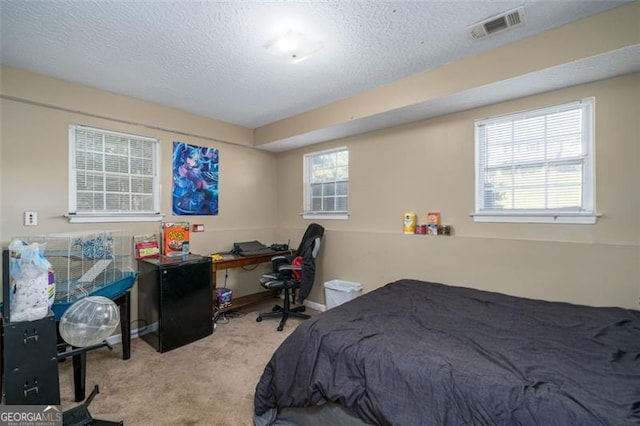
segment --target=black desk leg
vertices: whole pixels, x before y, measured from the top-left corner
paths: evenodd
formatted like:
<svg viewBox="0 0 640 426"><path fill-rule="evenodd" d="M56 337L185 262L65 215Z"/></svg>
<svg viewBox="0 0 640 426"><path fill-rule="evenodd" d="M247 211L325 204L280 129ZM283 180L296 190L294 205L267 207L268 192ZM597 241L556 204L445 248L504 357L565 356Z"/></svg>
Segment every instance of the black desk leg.
<svg viewBox="0 0 640 426"><path fill-rule="evenodd" d="M120 324L121 328L122 350L123 350L122 359L125 360L130 359L131 353L131 323L130 325L131 309L130 305L131 297L131 292L126 290L126 293L118 298L120 311Z"/></svg>
<svg viewBox="0 0 640 426"><path fill-rule="evenodd" d="M79 402L85 399L86 361L86 352L82 352L72 356L73 366L73 374L74 386L75 402Z"/></svg>

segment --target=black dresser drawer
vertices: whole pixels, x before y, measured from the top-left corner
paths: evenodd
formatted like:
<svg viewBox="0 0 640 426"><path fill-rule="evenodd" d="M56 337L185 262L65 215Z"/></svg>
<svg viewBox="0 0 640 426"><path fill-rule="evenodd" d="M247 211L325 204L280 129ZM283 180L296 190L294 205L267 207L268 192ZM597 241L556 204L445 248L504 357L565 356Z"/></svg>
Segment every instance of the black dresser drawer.
<svg viewBox="0 0 640 426"><path fill-rule="evenodd" d="M57 361L57 342L55 317L51 315L41 320L12 323L4 323L2 329L2 376L4 395L4 403L8 405L60 405L58 368Z"/></svg>

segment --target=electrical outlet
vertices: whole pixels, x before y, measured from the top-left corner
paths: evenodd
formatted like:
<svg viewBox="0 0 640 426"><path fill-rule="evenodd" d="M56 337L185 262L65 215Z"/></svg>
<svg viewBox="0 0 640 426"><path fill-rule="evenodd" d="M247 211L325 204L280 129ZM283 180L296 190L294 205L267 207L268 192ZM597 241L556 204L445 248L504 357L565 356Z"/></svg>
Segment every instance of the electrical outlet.
<svg viewBox="0 0 640 426"><path fill-rule="evenodd" d="M36 226L37 224L37 212L25 212L24 215L24 225L27 226Z"/></svg>

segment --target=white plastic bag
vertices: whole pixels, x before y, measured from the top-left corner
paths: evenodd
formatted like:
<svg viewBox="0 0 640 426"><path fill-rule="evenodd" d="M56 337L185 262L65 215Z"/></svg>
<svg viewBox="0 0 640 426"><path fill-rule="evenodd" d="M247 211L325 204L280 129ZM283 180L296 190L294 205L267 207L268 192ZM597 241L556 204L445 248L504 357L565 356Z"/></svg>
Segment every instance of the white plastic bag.
<svg viewBox="0 0 640 426"><path fill-rule="evenodd" d="M10 262L10 318L11 322L32 321L45 318L54 300L55 292L55 281L50 262L42 255L41 250L45 245L35 243L27 244L19 240L12 240L8 246L11 253Z"/></svg>

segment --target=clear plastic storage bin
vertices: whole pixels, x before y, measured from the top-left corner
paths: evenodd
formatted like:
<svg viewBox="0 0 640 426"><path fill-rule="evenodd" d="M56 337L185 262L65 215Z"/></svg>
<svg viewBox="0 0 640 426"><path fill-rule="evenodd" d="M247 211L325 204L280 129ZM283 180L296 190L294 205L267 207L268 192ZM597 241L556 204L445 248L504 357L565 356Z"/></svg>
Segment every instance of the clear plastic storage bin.
<svg viewBox="0 0 640 426"><path fill-rule="evenodd" d="M326 308L330 309L354 299L362 294L362 285L358 283L340 280L332 280L324 283L326 304Z"/></svg>

